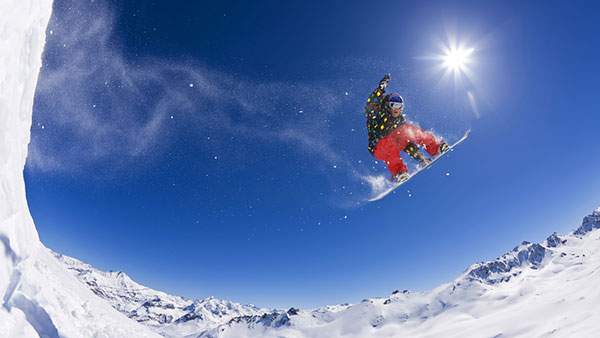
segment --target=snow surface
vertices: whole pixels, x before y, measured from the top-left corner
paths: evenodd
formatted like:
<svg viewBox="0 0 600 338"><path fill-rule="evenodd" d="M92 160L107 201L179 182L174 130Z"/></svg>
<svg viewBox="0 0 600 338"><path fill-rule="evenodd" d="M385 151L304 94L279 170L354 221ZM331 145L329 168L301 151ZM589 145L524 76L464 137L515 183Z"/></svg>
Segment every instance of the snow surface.
<svg viewBox="0 0 600 338"><path fill-rule="evenodd" d="M30 134L34 93L41 64L41 57L45 41L45 32L52 8L51 0L0 0L0 232L0 337L159 337L155 333L118 312L103 300L96 296L67 271L61 263L41 244L27 205L23 174Z"/></svg>

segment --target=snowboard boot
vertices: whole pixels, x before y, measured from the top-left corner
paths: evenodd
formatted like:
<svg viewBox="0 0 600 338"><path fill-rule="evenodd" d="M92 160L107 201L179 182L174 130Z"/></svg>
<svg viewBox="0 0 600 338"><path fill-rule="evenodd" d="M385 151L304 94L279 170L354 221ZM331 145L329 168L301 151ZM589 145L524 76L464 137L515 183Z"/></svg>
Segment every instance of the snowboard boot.
<svg viewBox="0 0 600 338"><path fill-rule="evenodd" d="M449 145L445 142L442 142L439 147L439 153L442 154L446 152L450 149Z"/></svg>
<svg viewBox="0 0 600 338"><path fill-rule="evenodd" d="M407 172L402 172L400 173L395 174L397 175L392 176L392 181L395 183L402 183L409 179L410 177L409 173Z"/></svg>
<svg viewBox="0 0 600 338"><path fill-rule="evenodd" d="M404 151L411 157L419 162L419 167L423 168L429 164L431 160L426 157L422 154L417 146L413 143L410 143L405 147Z"/></svg>

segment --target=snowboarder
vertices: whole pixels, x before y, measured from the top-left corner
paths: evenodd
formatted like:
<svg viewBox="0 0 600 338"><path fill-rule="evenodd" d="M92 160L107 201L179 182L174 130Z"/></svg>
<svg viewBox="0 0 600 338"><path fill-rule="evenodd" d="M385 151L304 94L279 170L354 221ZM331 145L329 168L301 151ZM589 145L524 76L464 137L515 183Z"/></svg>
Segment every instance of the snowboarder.
<svg viewBox="0 0 600 338"><path fill-rule="evenodd" d="M392 181L403 182L410 177L407 167L400 156L402 150L419 162L419 165L424 166L428 164L430 160L421 153L419 147L423 147L432 158L448 150L449 146L443 139L429 131L424 131L416 125L407 121L404 112L404 99L397 93L384 94L390 80L390 75L386 74L380 82L378 86L368 98L365 110L369 141L368 149L374 157L385 162L392 176Z"/></svg>

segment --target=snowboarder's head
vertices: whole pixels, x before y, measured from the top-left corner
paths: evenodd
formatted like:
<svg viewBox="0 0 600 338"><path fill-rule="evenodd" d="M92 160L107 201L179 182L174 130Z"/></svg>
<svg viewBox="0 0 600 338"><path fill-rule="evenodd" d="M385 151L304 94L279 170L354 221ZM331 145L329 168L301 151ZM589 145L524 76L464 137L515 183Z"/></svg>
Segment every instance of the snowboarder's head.
<svg viewBox="0 0 600 338"><path fill-rule="evenodd" d="M404 101L402 97L397 93L389 93L391 94L387 94L385 98L386 104L388 108L392 115L392 116L397 117L401 115L403 113L404 109Z"/></svg>

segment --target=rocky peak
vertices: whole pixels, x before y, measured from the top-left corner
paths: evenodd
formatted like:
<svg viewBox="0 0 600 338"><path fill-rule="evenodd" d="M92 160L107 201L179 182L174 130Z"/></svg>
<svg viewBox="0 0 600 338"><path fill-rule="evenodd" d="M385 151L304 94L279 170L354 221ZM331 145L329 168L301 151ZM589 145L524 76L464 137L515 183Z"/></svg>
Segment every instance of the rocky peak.
<svg viewBox="0 0 600 338"><path fill-rule="evenodd" d="M584 218L582 224L578 229L574 231L574 234L579 236L584 235L594 229L596 229L600 228L600 208L597 208L593 213L585 217Z"/></svg>
<svg viewBox="0 0 600 338"><path fill-rule="evenodd" d="M510 280L510 278L520 274L514 269L526 266L535 269L539 268L546 254L546 248L537 243L532 243L524 241L521 245L517 246L511 251L492 261L479 263L472 266L467 274L467 279L473 281L477 281L489 284L494 284Z"/></svg>
<svg viewBox="0 0 600 338"><path fill-rule="evenodd" d="M566 243L567 241L566 239L562 239L562 238L558 236L556 232L553 233L553 234L549 236L546 240L546 246L550 248L555 248Z"/></svg>

